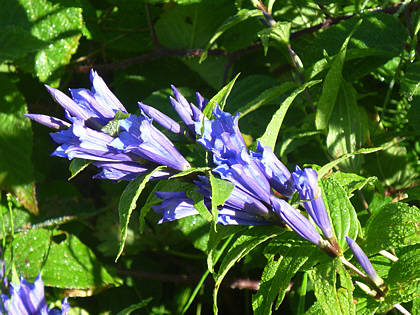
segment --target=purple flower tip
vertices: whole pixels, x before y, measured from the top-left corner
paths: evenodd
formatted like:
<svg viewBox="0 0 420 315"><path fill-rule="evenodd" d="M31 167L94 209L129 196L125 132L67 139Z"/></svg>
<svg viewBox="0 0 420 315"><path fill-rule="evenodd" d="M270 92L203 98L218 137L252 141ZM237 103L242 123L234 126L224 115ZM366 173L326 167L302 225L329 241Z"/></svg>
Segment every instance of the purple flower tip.
<svg viewBox="0 0 420 315"><path fill-rule="evenodd" d="M379 277L375 269L367 256L361 248L354 240L347 236L346 235L346 239L349 246L351 250L358 260L360 264L367 274L370 279L378 286L380 286L383 284L383 280Z"/></svg>

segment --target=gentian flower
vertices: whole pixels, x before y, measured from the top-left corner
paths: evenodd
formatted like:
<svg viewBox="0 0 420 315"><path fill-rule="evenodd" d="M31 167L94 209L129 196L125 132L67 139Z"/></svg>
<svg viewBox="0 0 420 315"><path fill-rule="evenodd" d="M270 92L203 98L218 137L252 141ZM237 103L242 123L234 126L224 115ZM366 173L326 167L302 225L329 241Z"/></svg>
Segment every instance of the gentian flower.
<svg viewBox="0 0 420 315"><path fill-rule="evenodd" d="M138 103L138 104L144 115L149 117L166 129L175 134L182 135L184 135L185 131L184 128L171 118L166 115L158 110L150 106L146 105L141 102Z"/></svg>
<svg viewBox="0 0 420 315"><path fill-rule="evenodd" d="M290 227L297 233L307 240L311 242L320 247L324 247L323 240L322 238L316 229L308 219L296 209L294 208L285 201L281 199L277 198L273 196L271 199L274 210L286 223Z"/></svg>
<svg viewBox="0 0 420 315"><path fill-rule="evenodd" d="M191 135L195 136L201 134L201 128L197 128L197 124L201 124L203 117L203 112L202 112L208 103L208 101L197 92L196 94L198 102L198 107L193 104L188 102L175 86L171 85L175 98L170 97L170 101L175 110L184 123L187 127Z"/></svg>
<svg viewBox="0 0 420 315"><path fill-rule="evenodd" d="M371 279L376 286L380 287L384 285L384 283L383 279L379 277L375 269L367 256L357 243L352 239L346 235L346 239L349 246L351 250L358 260L360 264L366 273L369 279Z"/></svg>
<svg viewBox="0 0 420 315"><path fill-rule="evenodd" d="M1 296L1 301L8 314L15 315L31 315L35 314L48 315L59 315L57 314L67 315L71 309L66 297L62 304L62 310L60 311L53 309L49 309L46 302L44 291L44 284L41 275L39 275L33 284L29 282L22 277L19 285L11 283L10 288L10 296L3 294Z"/></svg>
<svg viewBox="0 0 420 315"><path fill-rule="evenodd" d="M129 115L124 107L106 85L100 76L93 69L91 73L92 89L71 89L72 99L57 89L47 86L48 90L59 104L65 109L66 116L70 123L57 118L38 114L28 114L27 117L51 128L60 130L59 132L50 134L54 141L61 145L54 151L53 155L70 159L77 158L92 161L94 165L103 169L95 178L105 178L115 180L133 180L137 175L148 173L159 165L165 165L176 170L181 171L190 167L188 163L167 138L153 126L151 119L141 116ZM153 179L167 177L175 171L169 170L159 172L153 175ZM172 130L177 132L177 122L172 122ZM150 114L152 110L142 109Z"/></svg>
<svg viewBox="0 0 420 315"><path fill-rule="evenodd" d="M0 279L4 280L0 287L2 294L0 294L0 314L6 313L12 315L31 315L35 314L48 315L68 314L70 307L66 297L62 304L62 312L55 309L50 310L47 305L44 292L44 284L41 275L38 276L33 284L21 277L20 284L9 283L6 274L6 266L1 256L1 247L0 250Z"/></svg>
<svg viewBox="0 0 420 315"><path fill-rule="evenodd" d="M299 192L301 200L304 200L304 204L307 211L314 221L320 228L328 240L334 240L334 237L329 215L318 183L318 175L316 171L312 169L306 168L302 171L297 165L296 170L292 175L295 187Z"/></svg>
<svg viewBox="0 0 420 315"><path fill-rule="evenodd" d="M177 170L183 171L191 167L189 164L181 154L177 150L169 139L165 135L152 125L152 120L146 117L131 115L130 117L121 121L120 126L123 131L119 135L112 143L111 146L125 153L130 153L158 164L161 165L165 165Z"/></svg>
<svg viewBox="0 0 420 315"><path fill-rule="evenodd" d="M257 152L250 152L251 156L258 162L258 164L262 169L270 184L276 191L289 198L293 196L295 190L292 177L289 171L285 165L274 155L273 151L270 147L266 147L259 143L258 142Z"/></svg>

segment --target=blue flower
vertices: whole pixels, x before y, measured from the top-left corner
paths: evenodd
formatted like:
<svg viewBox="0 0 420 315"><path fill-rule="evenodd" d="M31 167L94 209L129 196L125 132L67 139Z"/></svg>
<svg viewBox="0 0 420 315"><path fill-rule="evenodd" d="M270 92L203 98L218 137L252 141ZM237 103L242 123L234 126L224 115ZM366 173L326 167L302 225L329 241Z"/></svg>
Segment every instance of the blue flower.
<svg viewBox="0 0 420 315"><path fill-rule="evenodd" d="M15 315L30 315L37 314L54 315L58 314L67 315L71 309L66 297L62 304L62 310L50 309L48 308L44 292L44 284L41 275L39 275L34 283L30 283L22 277L21 278L20 284L15 284L11 283L10 288L10 296L5 294L1 294L1 302L8 314Z"/></svg>
<svg viewBox="0 0 420 315"><path fill-rule="evenodd" d="M259 143L258 142L257 152L250 152L251 156L255 159L263 170L270 184L276 191L289 198L291 198L295 191L291 174L285 165L274 155L273 151L270 147L266 147Z"/></svg>
<svg viewBox="0 0 420 315"><path fill-rule="evenodd" d="M202 112L208 103L208 101L197 92L196 94L198 102L198 107L193 104L188 102L175 86L171 85L175 98L170 97L170 101L175 110L178 114L181 119L187 127L191 135L195 136L201 134L200 129L202 128L197 128L196 123L200 124L204 117Z"/></svg>
<svg viewBox="0 0 420 315"><path fill-rule="evenodd" d="M346 235L346 239L349 246L351 250L358 260L360 264L367 274L368 277L373 281L376 286L381 287L384 283L383 279L380 278L377 273L375 269L367 256L357 243L352 239Z"/></svg>
<svg viewBox="0 0 420 315"><path fill-rule="evenodd" d="M324 246L322 238L316 229L308 219L296 209L294 208L285 201L281 199L277 198L273 196L271 199L274 210L283 220L287 225L304 238L318 246L322 247Z"/></svg>
<svg viewBox="0 0 420 315"><path fill-rule="evenodd" d="M181 171L190 167L184 157L177 151L172 142L152 125L152 120L144 116L134 116L127 118L128 114L125 108L108 88L100 76L93 69L91 73L92 89L71 89L72 99L58 90L48 86L47 88L56 101L65 109L66 116L70 123L57 118L38 114L29 114L25 116L42 124L61 131L50 134L54 141L60 144L53 155L70 159L77 158L92 161L94 165L103 169L95 178L105 178L113 180L133 180L137 175L148 173L158 165L166 165L174 170L162 171L154 175L152 179L167 177L176 170ZM181 127L168 117L160 114L160 123L165 122L167 127L174 132L181 132ZM157 112L143 105L143 113L158 117Z"/></svg>
<svg viewBox="0 0 420 315"><path fill-rule="evenodd" d="M139 102L139 106L142 111L143 114L151 118L156 122L166 129L175 134L182 135L186 134L184 128L171 118L164 114L158 110L150 106L146 105L141 102Z"/></svg>
<svg viewBox="0 0 420 315"><path fill-rule="evenodd" d="M308 168L301 170L297 165L296 170L292 175L295 187L299 192L301 200L304 200L304 204L307 211L314 221L320 228L329 241L334 239L333 231L329 216L318 182L318 175L315 170Z"/></svg>
<svg viewBox="0 0 420 315"><path fill-rule="evenodd" d="M130 117L121 121L120 126L122 130L119 135L112 143L111 146L122 152L133 154L141 158L146 159L160 165L165 165L175 170L183 171L191 167L185 159L178 151L169 139L165 135L152 125L152 120L146 117L131 115Z"/></svg>

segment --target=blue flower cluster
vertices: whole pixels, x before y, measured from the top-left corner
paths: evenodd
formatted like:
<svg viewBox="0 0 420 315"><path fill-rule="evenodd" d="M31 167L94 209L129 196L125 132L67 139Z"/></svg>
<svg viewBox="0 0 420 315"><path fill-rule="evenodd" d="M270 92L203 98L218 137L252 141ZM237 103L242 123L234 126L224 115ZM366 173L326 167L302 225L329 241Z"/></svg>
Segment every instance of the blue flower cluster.
<svg viewBox="0 0 420 315"><path fill-rule="evenodd" d="M88 160L103 170L95 177L116 180L133 180L137 175L147 173L158 165L165 165L166 169L154 174L153 179L168 177L172 174L192 168L189 163L166 136L151 123L155 122L168 131L178 135L193 138L212 154L214 165L213 173L235 185L231 196L219 210L218 222L225 224L240 224L253 225L285 223L303 237L315 244L324 248L335 239L329 216L318 183L318 177L315 170L298 168L292 174L275 155L271 148L259 144L256 152L249 151L238 126L239 114L235 116L223 111L218 105L215 109L213 119L206 118L203 112L208 104L206 99L197 93L197 105L188 102L184 96L173 86L174 98L170 97L170 102L182 121L182 125L153 107L140 103L141 115L128 114L126 110L95 71L91 71L92 89L70 89L72 98L53 88L47 87L48 91L65 110L67 121L39 114L28 114L29 118L59 131L51 134L53 140L61 145L52 154L70 159L79 158ZM155 211L163 215L161 222L171 221L197 214L193 200L189 198L185 192L157 192L158 197L162 199L162 204L154 207ZM211 205L212 198L210 181L205 176L197 176L195 183L199 192L203 194L206 204ZM323 233L323 238L312 222L298 210L292 207L287 200L291 198L297 191L308 213Z"/></svg>
<svg viewBox="0 0 420 315"><path fill-rule="evenodd" d="M0 314L18 315L32 315L36 314L45 315L68 315L71 307L66 298L63 301L62 306L62 310L60 311L56 309L49 309L47 305L44 290L44 284L41 275L37 277L34 283L29 282L22 277L21 276L20 283L21 284L9 283L8 278L6 276L6 266L4 261L0 257L0 278L2 281L0 287L2 294L0 294Z"/></svg>

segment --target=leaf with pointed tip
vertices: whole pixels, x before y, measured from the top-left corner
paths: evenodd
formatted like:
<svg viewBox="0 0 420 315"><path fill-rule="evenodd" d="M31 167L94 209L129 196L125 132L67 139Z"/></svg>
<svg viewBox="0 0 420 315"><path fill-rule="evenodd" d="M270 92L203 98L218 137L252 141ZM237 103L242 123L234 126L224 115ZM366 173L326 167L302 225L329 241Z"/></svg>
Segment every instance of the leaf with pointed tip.
<svg viewBox="0 0 420 315"><path fill-rule="evenodd" d="M152 171L146 175L140 175L134 180L129 183L124 190L120 198L119 204L120 228L120 234L121 238L119 251L116 257L115 261L117 261L123 251L126 238L127 238L127 231L128 225L132 211L136 208L138 199L141 193L149 181L153 174L166 168L165 166L158 166Z"/></svg>
<svg viewBox="0 0 420 315"><path fill-rule="evenodd" d="M284 100L268 125L263 135L260 139L261 143L265 146L269 146L274 149L277 140L278 134L287 111L290 106L296 97L306 89L312 87L312 86L321 82L320 80L313 80L315 81L310 81L306 83L297 89L292 92L290 96L289 96Z"/></svg>

